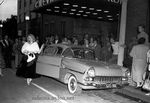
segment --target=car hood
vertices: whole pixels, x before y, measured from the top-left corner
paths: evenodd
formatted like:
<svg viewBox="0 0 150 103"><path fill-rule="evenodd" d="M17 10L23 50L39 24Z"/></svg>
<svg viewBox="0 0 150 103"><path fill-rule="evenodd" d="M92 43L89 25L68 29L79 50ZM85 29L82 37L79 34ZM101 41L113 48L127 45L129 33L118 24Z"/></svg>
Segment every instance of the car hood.
<svg viewBox="0 0 150 103"><path fill-rule="evenodd" d="M123 72L122 74L123 70L122 72L122 67L118 65L114 64L110 64L105 62L92 60L81 60L80 58L79 62L84 64L90 67L94 67L97 77L98 75L105 76L122 76Z"/></svg>

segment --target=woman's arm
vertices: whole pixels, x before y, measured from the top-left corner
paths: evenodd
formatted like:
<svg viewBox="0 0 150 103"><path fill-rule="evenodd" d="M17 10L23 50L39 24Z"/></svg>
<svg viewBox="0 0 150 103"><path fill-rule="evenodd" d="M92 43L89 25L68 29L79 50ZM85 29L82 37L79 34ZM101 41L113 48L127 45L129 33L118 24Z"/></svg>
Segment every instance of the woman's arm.
<svg viewBox="0 0 150 103"><path fill-rule="evenodd" d="M27 49L28 44L26 43L25 42L21 49L21 52L26 55L30 54L29 53L29 51Z"/></svg>

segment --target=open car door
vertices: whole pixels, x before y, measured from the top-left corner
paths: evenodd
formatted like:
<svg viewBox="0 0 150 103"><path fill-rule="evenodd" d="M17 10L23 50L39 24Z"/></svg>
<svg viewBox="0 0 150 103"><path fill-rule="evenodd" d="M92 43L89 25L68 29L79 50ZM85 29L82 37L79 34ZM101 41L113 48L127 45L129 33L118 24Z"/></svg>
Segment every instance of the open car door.
<svg viewBox="0 0 150 103"><path fill-rule="evenodd" d="M61 65L62 56L60 55L62 51L62 48L53 46L48 46L50 47L46 47L41 55L39 55L36 65L36 73L47 76L55 78L59 78L60 65Z"/></svg>

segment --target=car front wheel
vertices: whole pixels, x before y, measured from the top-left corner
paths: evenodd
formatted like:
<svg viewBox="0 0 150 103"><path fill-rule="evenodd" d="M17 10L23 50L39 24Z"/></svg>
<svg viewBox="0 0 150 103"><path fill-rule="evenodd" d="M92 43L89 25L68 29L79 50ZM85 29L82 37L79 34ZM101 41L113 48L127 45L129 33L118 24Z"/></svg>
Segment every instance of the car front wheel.
<svg viewBox="0 0 150 103"><path fill-rule="evenodd" d="M81 88L78 86L77 79L76 80L75 76L71 75L69 78L68 83L68 89L71 94L80 93L81 92Z"/></svg>

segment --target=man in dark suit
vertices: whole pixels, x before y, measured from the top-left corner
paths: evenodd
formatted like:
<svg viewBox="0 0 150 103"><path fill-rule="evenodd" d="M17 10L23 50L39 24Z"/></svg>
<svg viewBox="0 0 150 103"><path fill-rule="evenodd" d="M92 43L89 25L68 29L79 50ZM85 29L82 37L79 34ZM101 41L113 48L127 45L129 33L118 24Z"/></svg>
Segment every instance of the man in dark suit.
<svg viewBox="0 0 150 103"><path fill-rule="evenodd" d="M12 55L11 47L10 43L8 39L8 35L5 35L4 38L3 42L2 40L3 48L3 53L5 64L7 68L11 68L11 53Z"/></svg>
<svg viewBox="0 0 150 103"><path fill-rule="evenodd" d="M95 52L95 56L97 60L101 60L101 54L100 56L101 50L101 46L99 45L97 40L95 38L94 43L94 47L93 47Z"/></svg>

